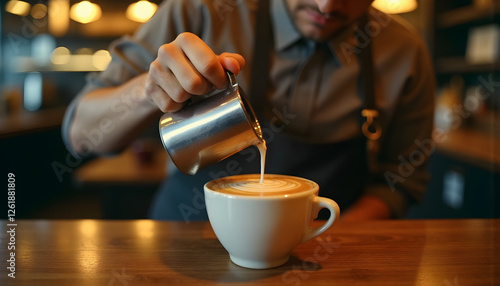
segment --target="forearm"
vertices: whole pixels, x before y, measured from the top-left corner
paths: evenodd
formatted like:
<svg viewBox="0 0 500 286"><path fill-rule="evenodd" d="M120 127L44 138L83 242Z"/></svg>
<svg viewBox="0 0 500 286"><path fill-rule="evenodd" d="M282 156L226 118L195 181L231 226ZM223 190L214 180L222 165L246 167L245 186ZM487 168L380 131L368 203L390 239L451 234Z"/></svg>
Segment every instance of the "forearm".
<svg viewBox="0 0 500 286"><path fill-rule="evenodd" d="M102 154L115 152L124 148L128 145L148 127L161 113L156 105L144 95L144 84L148 75L145 73L130 80L121 86L101 88L90 92L82 97L77 106L69 131L69 136L71 145L76 152L80 154Z"/></svg>

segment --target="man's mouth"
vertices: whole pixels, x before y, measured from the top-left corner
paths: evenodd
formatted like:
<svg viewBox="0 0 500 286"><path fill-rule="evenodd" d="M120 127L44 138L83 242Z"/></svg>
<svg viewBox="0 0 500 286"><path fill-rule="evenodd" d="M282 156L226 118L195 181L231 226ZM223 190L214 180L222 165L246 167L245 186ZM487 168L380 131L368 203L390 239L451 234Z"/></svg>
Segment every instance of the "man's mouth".
<svg viewBox="0 0 500 286"><path fill-rule="evenodd" d="M326 15L322 14L310 9L306 9L305 11L311 20L316 23L322 25L326 25L330 19L330 17Z"/></svg>
<svg viewBox="0 0 500 286"><path fill-rule="evenodd" d="M322 13L316 9L311 7L302 7L302 8L306 13L311 21L317 24L322 25L326 25L330 22L336 21L336 22L340 21L341 22L346 21L349 19L344 14L337 12L326 13Z"/></svg>

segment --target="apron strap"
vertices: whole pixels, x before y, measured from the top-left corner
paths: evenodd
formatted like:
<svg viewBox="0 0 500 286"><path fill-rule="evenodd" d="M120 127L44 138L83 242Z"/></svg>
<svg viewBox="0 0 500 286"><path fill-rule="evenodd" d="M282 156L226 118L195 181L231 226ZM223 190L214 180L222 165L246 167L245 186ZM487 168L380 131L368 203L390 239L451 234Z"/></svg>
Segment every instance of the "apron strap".
<svg viewBox="0 0 500 286"><path fill-rule="evenodd" d="M256 16L256 31L254 37L254 45L250 86L250 101L256 115L262 123L264 119L264 108L266 104L268 80L270 67L271 50L274 44L272 26L270 12L270 0L259 0ZM370 172L377 172L378 168L377 163L377 159L379 147L379 139L382 134L382 128L378 121L379 113L376 107L374 68L372 50L372 39L369 38L365 47L358 47L360 50L360 67L364 98L364 107L361 111L361 116L365 118L361 126L361 130L367 142L367 161ZM360 20L360 32L369 24L369 13L365 13Z"/></svg>
<svg viewBox="0 0 500 286"><path fill-rule="evenodd" d="M361 111L361 116L365 118L365 120L362 124L361 128L362 132L366 139L367 151L367 162L370 173L377 173L379 169L378 166L379 139L382 134L382 128L379 122L379 112L376 107L376 95L373 57L372 52L372 38L367 34L368 40L364 47L358 47L360 50L360 61L364 98L364 107ZM360 27L359 31L363 32L369 26L369 13L365 13L360 20Z"/></svg>
<svg viewBox="0 0 500 286"><path fill-rule="evenodd" d="M256 31L254 37L254 44L251 75L250 86L250 102L259 121L263 122L264 118L264 108L266 104L267 97L268 75L269 77L271 51L274 42L273 38L272 27L270 12L270 0L259 0L257 12L255 20L256 22Z"/></svg>

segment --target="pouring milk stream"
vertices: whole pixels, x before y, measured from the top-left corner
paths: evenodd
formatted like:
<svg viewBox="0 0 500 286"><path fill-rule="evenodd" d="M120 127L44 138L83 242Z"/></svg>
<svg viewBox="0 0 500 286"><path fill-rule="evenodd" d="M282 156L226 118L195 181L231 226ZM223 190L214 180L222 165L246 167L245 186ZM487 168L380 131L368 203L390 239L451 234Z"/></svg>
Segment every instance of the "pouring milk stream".
<svg viewBox="0 0 500 286"><path fill-rule="evenodd" d="M229 83L227 89L214 94L210 94L194 98L192 102L179 111L165 114L160 118L159 127L161 140L173 163L185 174L194 175L200 169L224 159L252 145L256 145L261 155L261 182L263 182L266 147L261 128L256 116L246 97L236 81L234 74L227 72Z"/></svg>

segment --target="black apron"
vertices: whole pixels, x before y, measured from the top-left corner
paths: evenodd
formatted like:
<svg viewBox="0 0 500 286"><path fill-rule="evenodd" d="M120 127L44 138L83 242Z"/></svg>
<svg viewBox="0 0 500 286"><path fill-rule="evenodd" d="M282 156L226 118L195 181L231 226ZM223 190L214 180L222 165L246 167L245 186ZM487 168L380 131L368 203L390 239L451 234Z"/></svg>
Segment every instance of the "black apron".
<svg viewBox="0 0 500 286"><path fill-rule="evenodd" d="M301 141L289 135L285 132L272 132L277 128L272 128L263 116L264 112L267 77L269 69L269 60L253 61L250 90L250 100L262 126L268 149L265 170L269 174L282 174L303 177L317 182L320 188L319 195L331 198L337 202L341 210L345 210L357 200L363 193L369 174L367 160L367 139L363 136L342 142L325 144L315 144ZM161 186L154 199L150 213L151 219L166 220L176 220L191 221L208 219L204 203L203 186L206 182L223 177L233 175L255 173L260 173L260 155L256 147L250 147L220 162L201 170L194 176L185 175L176 169ZM256 38L253 59L269 59L269 50L272 46L272 36L268 0L261 1L257 14ZM372 73L371 46L365 46L359 56L362 63L361 77L366 108L374 108L373 79ZM319 218L327 218L329 214L325 212L320 212Z"/></svg>

